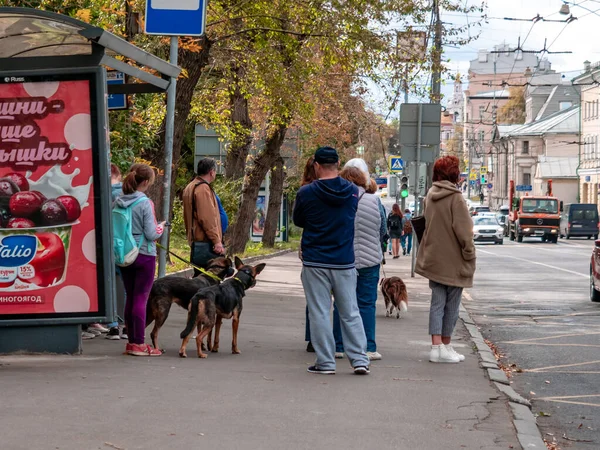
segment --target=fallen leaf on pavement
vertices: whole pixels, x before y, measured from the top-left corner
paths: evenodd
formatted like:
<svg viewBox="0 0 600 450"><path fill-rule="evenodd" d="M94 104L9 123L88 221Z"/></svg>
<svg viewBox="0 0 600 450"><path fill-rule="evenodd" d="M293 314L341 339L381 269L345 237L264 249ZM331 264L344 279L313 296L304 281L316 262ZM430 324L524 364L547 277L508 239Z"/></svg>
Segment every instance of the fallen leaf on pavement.
<svg viewBox="0 0 600 450"><path fill-rule="evenodd" d="M547 384L551 384L549 380L546 380L545 383Z"/></svg>
<svg viewBox="0 0 600 450"><path fill-rule="evenodd" d="M542 411L540 411L539 414L539 416L546 417L551 417L551 414L546 413Z"/></svg>
<svg viewBox="0 0 600 450"><path fill-rule="evenodd" d="M537 394L535 392L531 391L530 390L530 395L534 396Z"/></svg>
<svg viewBox="0 0 600 450"><path fill-rule="evenodd" d="M263 379L269 381L274 381L274 379L268 378L264 376L263 375Z"/></svg>
<svg viewBox="0 0 600 450"><path fill-rule="evenodd" d="M126 448L118 446L114 444L109 442L105 442L104 445L108 447L110 447L117 450L126 450Z"/></svg>

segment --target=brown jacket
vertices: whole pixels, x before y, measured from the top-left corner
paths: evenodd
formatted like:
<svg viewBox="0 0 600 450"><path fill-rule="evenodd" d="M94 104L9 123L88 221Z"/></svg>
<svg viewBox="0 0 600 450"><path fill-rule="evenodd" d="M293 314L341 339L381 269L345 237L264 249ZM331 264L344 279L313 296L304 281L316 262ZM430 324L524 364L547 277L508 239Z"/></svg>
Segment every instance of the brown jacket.
<svg viewBox="0 0 600 450"><path fill-rule="evenodd" d="M476 267L476 253L473 238L473 223L460 190L455 187L450 181L434 182L426 198L425 215L426 225L423 237L418 249L416 272L429 280L448 286L468 288L473 286L473 277Z"/></svg>
<svg viewBox="0 0 600 450"><path fill-rule="evenodd" d="M187 239L190 244L194 241L211 242L215 245L222 242L222 230L219 210L215 194L207 183L203 183L194 188L202 179L196 178L185 188L182 197L184 213L184 218L187 235ZM196 214L194 219L195 223L194 228L192 225L192 196L195 189Z"/></svg>

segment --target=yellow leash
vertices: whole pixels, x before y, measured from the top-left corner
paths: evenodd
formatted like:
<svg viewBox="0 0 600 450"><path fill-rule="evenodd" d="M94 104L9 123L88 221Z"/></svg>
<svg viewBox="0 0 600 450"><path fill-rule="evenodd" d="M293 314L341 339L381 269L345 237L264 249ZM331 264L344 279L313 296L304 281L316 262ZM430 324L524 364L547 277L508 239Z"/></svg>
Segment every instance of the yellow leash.
<svg viewBox="0 0 600 450"><path fill-rule="evenodd" d="M202 273L202 274L207 276L220 283L222 281L219 277L212 273L202 268L195 265L189 261L188 261L171 251L166 248L159 243L156 243L156 246L164 250L176 258Z"/></svg>

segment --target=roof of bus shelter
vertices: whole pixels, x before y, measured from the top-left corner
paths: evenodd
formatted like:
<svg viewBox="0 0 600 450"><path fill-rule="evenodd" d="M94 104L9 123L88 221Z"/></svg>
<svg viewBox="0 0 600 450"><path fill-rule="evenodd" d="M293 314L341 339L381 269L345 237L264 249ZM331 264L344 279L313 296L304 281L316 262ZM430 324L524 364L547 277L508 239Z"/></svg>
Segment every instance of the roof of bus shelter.
<svg viewBox="0 0 600 450"><path fill-rule="evenodd" d="M126 73L142 82L121 87L122 93L157 92L164 91L168 88L171 77L175 78L180 74L181 69L141 49L119 37L103 29L67 16L44 10L27 8L0 7L0 71L26 70L69 67L77 67L102 65ZM158 72L161 76L156 76L148 71Z"/></svg>

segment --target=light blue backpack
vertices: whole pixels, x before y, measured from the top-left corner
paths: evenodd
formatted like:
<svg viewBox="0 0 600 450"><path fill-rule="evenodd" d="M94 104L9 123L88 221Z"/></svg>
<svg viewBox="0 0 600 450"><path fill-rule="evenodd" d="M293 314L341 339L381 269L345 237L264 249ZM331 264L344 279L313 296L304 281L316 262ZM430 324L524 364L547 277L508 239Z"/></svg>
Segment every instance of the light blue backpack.
<svg viewBox="0 0 600 450"><path fill-rule="evenodd" d="M144 241L144 235L142 234L139 244L135 239L132 232L132 208L139 203L149 199L145 196L140 198L128 206L124 207L115 204L112 211L113 239L113 249L115 264L121 267L125 267L131 265L137 259L140 248Z"/></svg>

